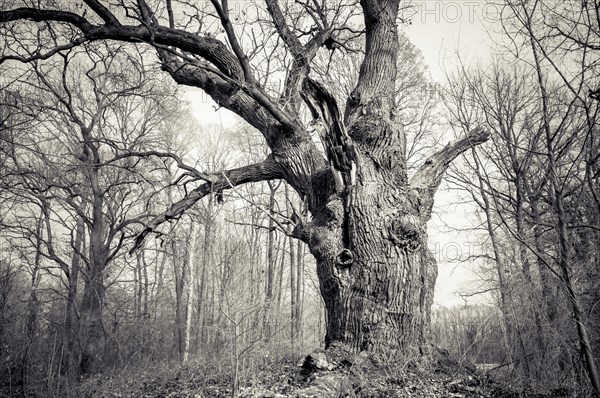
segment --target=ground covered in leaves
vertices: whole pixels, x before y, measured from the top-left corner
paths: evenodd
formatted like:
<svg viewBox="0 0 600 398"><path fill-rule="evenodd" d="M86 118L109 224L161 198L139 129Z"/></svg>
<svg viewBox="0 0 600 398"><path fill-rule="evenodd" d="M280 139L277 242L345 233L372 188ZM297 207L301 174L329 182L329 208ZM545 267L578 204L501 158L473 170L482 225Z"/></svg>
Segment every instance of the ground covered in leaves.
<svg viewBox="0 0 600 398"><path fill-rule="evenodd" d="M527 397L576 397L575 393L563 390L533 392L520 390L506 383L501 383L472 366L461 365L444 354L435 356L432 360L400 360L362 355L348 356L339 353L332 355L330 351L317 350L300 362L292 359L266 362L240 382L237 397L291 398L366 397L373 398L416 397L420 398L435 397L474 397L506 398ZM142 398L149 397L194 398L216 398L232 396L232 372L225 367L219 367L207 360L193 360L186 364L178 363L164 363L93 376L54 393L29 391L27 395L44 397L59 396L85 398Z"/></svg>

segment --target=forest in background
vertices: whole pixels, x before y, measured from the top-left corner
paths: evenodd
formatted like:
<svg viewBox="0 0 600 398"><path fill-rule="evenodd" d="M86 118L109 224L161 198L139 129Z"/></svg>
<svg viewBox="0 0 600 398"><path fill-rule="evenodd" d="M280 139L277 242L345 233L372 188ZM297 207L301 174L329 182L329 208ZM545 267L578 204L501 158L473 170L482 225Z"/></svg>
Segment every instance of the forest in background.
<svg viewBox="0 0 600 398"><path fill-rule="evenodd" d="M268 154L261 135L241 121L231 129L199 122L171 79L158 70L156 55L130 43L90 42L29 63L4 62L0 109L0 354L2 392L27 396L92 396L129 383L133 396L153 387L159 372L173 372L174 383L187 383L207 395L233 394L261 383L255 379L259 372L297 364L307 353L322 345L327 322L314 260L306 244L294 238L294 226L310 217L306 204L285 181L268 181L213 191L184 214L144 240L136 251L129 253L144 225L214 175L232 178L229 170L262 160ZM430 341L465 366L476 364L496 380L520 390L567 396L593 395L595 365L600 353L600 141L598 132L597 51L598 26L590 25L584 41L570 32L558 37L528 2L506 6L503 25L512 41L499 49L488 65L466 65L459 59L443 84L431 82L419 52L402 34L396 101L405 124L409 171L448 141L480 125L491 133L489 142L465 152L449 170L446 189L472 211L472 228L459 233L482 244L469 260L475 262L482 283L464 295L488 294L494 304L446 308L439 305L431 313ZM320 53L315 71L336 97L346 98L354 86L361 62L350 47L336 54ZM102 345L101 361L85 361L86 343ZM3 48L19 48L18 30L4 37ZM563 9L566 25L573 10ZM319 140L316 126L311 137ZM102 268L93 267L102 258Z"/></svg>

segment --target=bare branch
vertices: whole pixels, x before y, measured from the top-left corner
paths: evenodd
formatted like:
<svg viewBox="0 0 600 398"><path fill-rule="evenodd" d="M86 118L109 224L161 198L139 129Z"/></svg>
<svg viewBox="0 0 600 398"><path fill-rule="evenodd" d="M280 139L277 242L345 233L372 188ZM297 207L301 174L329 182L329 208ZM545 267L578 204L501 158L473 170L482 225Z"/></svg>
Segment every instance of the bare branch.
<svg viewBox="0 0 600 398"><path fill-rule="evenodd" d="M279 36L283 39L290 51L295 57L301 56L304 52L304 48L299 40L290 29L287 24L283 13L277 0L265 0L267 7Z"/></svg>
<svg viewBox="0 0 600 398"><path fill-rule="evenodd" d="M43 10L32 8L18 8L13 10L5 11L0 11L0 23L8 22L27 19L38 22L45 21L52 21L68 23L84 31L89 30L92 26L85 18L76 14L67 11L47 10Z"/></svg>
<svg viewBox="0 0 600 398"><path fill-rule="evenodd" d="M211 0L211 1L217 12L224 28L231 46L243 69L245 80L250 84L255 83L255 79L252 74L248 58L244 52L237 38L229 17L227 0L222 0L223 4L222 7L218 0Z"/></svg>
<svg viewBox="0 0 600 398"><path fill-rule="evenodd" d="M302 89L303 82L310 70L309 64L316 55L318 50L331 36L331 31L318 27L316 35L310 39L306 45L303 45L287 24L283 13L277 0L265 0L270 14L276 29L278 33L288 48L294 59L286 77L285 87L282 101L297 112L298 111L299 101L298 95Z"/></svg>
<svg viewBox="0 0 600 398"><path fill-rule="evenodd" d="M168 13L169 26L172 30L175 27L174 16L172 5L172 1L170 0L166 0L167 13Z"/></svg>
<svg viewBox="0 0 600 398"><path fill-rule="evenodd" d="M10 11L0 12L0 22L30 19L37 21L58 21L68 23L76 27L84 34L80 41L113 40L124 42L145 42L157 48L165 70L179 83L202 88L220 105L239 115L263 133L270 146L284 135L300 133L303 129L298 123L294 111L290 114L263 90L255 84L250 76L249 63L237 44L231 25L229 31L229 38L236 50L235 54L221 41L215 37L198 35L182 30L146 23L135 26L118 24L92 25L84 18L74 13L51 10L38 10L31 8L22 8ZM227 20L226 11L221 7L221 16ZM144 2L140 2L141 7L145 9Z"/></svg>
<svg viewBox="0 0 600 398"><path fill-rule="evenodd" d="M232 79L205 63L191 59L186 59L186 62L179 61L175 55L168 53L168 49L163 47L159 53L163 64L163 69L169 73L177 83L199 87L210 95L219 105L236 113L253 126L263 133L269 144L273 142L279 138L271 127L278 123L289 131L299 130L300 126L266 94L255 86L245 84L241 81Z"/></svg>
<svg viewBox="0 0 600 398"><path fill-rule="evenodd" d="M217 192L247 183L271 180L283 178L283 174L279 166L270 155L265 161L259 163L225 171L219 174L214 174L214 181L205 183L197 188L193 190L182 199L172 205L167 211L151 220L143 231L139 234L133 247L129 253L131 254L141 246L146 236L165 222L179 217L199 200L211 193Z"/></svg>
<svg viewBox="0 0 600 398"><path fill-rule="evenodd" d="M137 152L133 151L118 155L100 165L105 165L113 163L121 159L133 157L139 157L143 158L155 156L161 158L168 158L174 160L179 168L188 172L188 173L196 178L209 182L216 182L216 178L214 174L204 173L199 171L193 167L184 163L182 159L177 155L173 153L150 150L150 151Z"/></svg>
<svg viewBox="0 0 600 398"><path fill-rule="evenodd" d="M120 25L120 24L116 17L104 6L100 2L96 0L84 0L84 3L94 11L98 15L108 24L116 25Z"/></svg>
<svg viewBox="0 0 600 398"><path fill-rule="evenodd" d="M80 37L66 44L57 46L50 50L44 53L36 53L28 57L24 57L16 55L12 55L4 56L0 57L0 64L8 60L14 60L25 63L37 60L43 60L48 59L54 55L62 51L70 49L78 46L88 40L84 37Z"/></svg>
<svg viewBox="0 0 600 398"><path fill-rule="evenodd" d="M236 57L227 48L224 43L215 38L207 36L200 36L186 31L159 26L152 27L152 32L144 25L133 26L129 25L92 25L83 17L70 12L51 10L42 10L31 8L20 8L13 10L0 12L0 23L28 19L35 21L52 21L68 23L78 28L88 40L116 40L126 42L144 42L152 44L156 43L162 45L171 46L203 58L212 64L220 71L229 77L235 79L243 79L243 71Z"/></svg>
<svg viewBox="0 0 600 398"><path fill-rule="evenodd" d="M475 128L464 137L449 143L443 149L429 157L410 179L410 187L419 191L423 197L422 213L427 220L430 216L433 203L433 197L441 182L444 174L451 162L461 154L467 150L488 140L490 134L482 128Z"/></svg>

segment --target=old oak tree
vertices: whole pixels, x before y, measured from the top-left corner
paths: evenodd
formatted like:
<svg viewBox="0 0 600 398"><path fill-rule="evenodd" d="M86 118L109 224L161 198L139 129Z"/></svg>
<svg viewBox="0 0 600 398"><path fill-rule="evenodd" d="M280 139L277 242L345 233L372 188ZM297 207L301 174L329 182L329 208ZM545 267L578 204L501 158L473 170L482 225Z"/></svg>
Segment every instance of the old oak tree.
<svg viewBox="0 0 600 398"><path fill-rule="evenodd" d="M428 250L426 224L431 215L434 195L450 162L466 150L485 141L489 134L478 128L432 155L409 179L406 161L406 139L395 103L399 40L398 29L400 0L368 0L341 2L297 1L288 5L272 0L255 4L254 11L235 10L226 0L211 0L200 5L176 0L124 2L83 0L83 4L49 1L44 7L17 7L0 11L0 21L5 37L21 37L28 45L6 46L1 61L38 62L71 48L102 40L127 42L154 47L162 69L178 83L203 89L220 106L233 112L261 132L271 152L263 162L217 173L197 173L205 181L144 226L135 246L163 223L181 215L204 196L247 183L283 179L297 191L310 213L310 220L293 215L295 237L307 243L317 263L320 288L327 310L326 346L339 341L357 351L418 350L424 346L437 274L435 260ZM344 50L344 41L364 35L364 53L356 85L343 105L332 94L310 71L318 51ZM261 38L269 38L272 52L288 63L280 91L265 84L268 68L258 60L256 48L269 46ZM91 360L100 348L91 343L82 355ZM261 27L259 33L248 33L248 23ZM318 142L310 135L318 129Z"/></svg>

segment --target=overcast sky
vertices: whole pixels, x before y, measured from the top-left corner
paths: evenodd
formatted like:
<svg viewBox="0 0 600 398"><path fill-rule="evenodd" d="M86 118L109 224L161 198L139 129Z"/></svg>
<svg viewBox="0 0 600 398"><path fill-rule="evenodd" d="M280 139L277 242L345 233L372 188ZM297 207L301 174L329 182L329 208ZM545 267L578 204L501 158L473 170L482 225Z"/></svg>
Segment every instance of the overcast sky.
<svg viewBox="0 0 600 398"><path fill-rule="evenodd" d="M475 1L471 0L455 1L413 0L411 7L406 10L404 14L410 19L411 23L403 27L410 39L423 53L426 62L429 66L433 80L442 81L444 76L444 69L451 69L456 59L456 54L458 50L464 60L485 62L490 54L491 42L490 34L499 30L499 19L500 7L489 1Z"/></svg>

